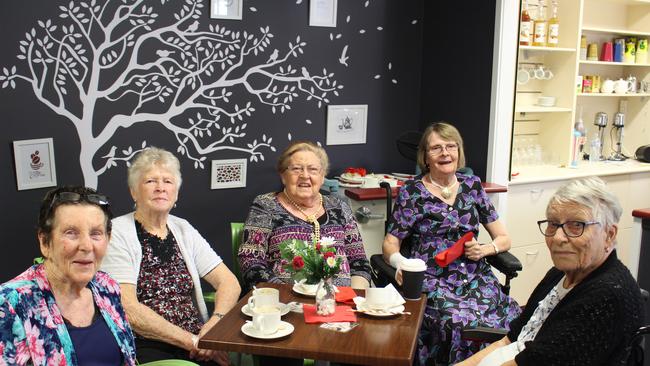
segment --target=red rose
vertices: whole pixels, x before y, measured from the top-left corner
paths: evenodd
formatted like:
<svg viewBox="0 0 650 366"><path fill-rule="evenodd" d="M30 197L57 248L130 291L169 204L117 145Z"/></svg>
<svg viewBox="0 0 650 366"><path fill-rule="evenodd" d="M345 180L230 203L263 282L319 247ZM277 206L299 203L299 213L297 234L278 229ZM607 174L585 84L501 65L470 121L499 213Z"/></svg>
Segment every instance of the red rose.
<svg viewBox="0 0 650 366"><path fill-rule="evenodd" d="M324 259L330 258L331 257L335 257L335 253L333 252L327 252L323 254Z"/></svg>
<svg viewBox="0 0 650 366"><path fill-rule="evenodd" d="M317 242L315 246L316 251L320 253L321 251L321 246L320 242Z"/></svg>
<svg viewBox="0 0 650 366"><path fill-rule="evenodd" d="M301 270L304 266L304 261L302 257L301 256L297 256L293 258L292 265L295 271L296 270Z"/></svg>

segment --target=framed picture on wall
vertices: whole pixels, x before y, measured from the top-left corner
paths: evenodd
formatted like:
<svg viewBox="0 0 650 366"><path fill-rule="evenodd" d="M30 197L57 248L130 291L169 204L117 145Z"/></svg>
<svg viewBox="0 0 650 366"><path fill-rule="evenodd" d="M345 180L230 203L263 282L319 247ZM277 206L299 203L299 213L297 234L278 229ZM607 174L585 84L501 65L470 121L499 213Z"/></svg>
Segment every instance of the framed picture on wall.
<svg viewBox="0 0 650 366"><path fill-rule="evenodd" d="M211 6L210 10L211 18L216 19L226 19L241 20L242 18L243 0L211 0Z"/></svg>
<svg viewBox="0 0 650 366"><path fill-rule="evenodd" d="M17 184L17 189L22 190L56 186L57 184L53 144L53 138L38 139L14 141L13 144Z"/></svg>
<svg viewBox="0 0 650 366"><path fill-rule="evenodd" d="M212 160L211 183L211 189L216 189L235 188L246 187L247 159L225 159L221 160Z"/></svg>
<svg viewBox="0 0 650 366"><path fill-rule="evenodd" d="M310 0L310 5L309 26L336 27L337 17L337 0Z"/></svg>
<svg viewBox="0 0 650 366"><path fill-rule="evenodd" d="M368 105L329 105L327 113L327 124L326 145L366 144L367 121Z"/></svg>

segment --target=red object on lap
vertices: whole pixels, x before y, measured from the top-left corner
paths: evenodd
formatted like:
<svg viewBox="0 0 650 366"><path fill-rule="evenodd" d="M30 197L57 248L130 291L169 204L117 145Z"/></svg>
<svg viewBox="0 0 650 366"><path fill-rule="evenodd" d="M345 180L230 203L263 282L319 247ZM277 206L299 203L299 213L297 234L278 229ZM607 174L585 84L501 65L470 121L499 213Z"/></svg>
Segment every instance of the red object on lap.
<svg viewBox="0 0 650 366"><path fill-rule="evenodd" d="M445 267L458 258L464 253L464 244L474 238L474 232L469 232L464 235L455 243L449 248L444 251L439 253L435 256L435 260L437 264L441 267Z"/></svg>
<svg viewBox="0 0 650 366"><path fill-rule="evenodd" d="M355 313L351 311L352 307L344 305L340 306L336 306L335 314L328 316L322 316L317 314L315 305L303 304L303 308L304 318L306 323L318 323L341 322L357 322L357 317Z"/></svg>

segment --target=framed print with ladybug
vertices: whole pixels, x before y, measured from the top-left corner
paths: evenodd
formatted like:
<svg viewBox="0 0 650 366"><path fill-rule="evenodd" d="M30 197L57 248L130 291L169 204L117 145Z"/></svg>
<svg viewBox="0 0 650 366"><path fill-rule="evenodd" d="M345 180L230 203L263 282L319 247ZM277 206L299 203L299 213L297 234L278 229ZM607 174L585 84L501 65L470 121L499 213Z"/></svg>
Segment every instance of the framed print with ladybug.
<svg viewBox="0 0 650 366"><path fill-rule="evenodd" d="M17 185L17 190L22 190L56 186L57 184L53 142L53 138L44 138L42 139L21 140L13 142L14 156Z"/></svg>

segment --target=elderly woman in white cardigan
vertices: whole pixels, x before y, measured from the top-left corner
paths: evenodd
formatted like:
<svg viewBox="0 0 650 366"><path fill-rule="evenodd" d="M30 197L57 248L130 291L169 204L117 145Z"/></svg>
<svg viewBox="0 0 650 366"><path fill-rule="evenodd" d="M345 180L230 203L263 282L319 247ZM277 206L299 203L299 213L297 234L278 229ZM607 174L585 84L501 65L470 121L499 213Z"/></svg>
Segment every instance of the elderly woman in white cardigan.
<svg viewBox="0 0 650 366"><path fill-rule="evenodd" d="M135 211L119 217L113 220L113 234L102 268L120 283L122 295L122 302L130 322L136 334L136 349L138 362L148 362L164 359L185 359L207 365L228 365L228 353L197 348L198 338L215 325L236 303L241 290L236 278L208 243L188 221L169 214L177 200L181 183L180 166L178 159L168 151L157 148L149 148L138 154L128 171L128 185L136 207ZM216 290L215 311L209 315L202 294L200 279L207 280Z"/></svg>

